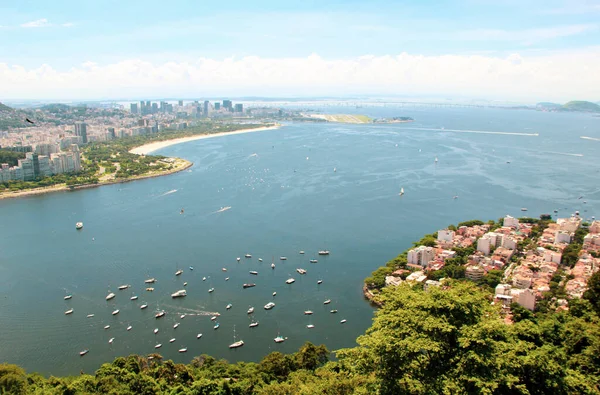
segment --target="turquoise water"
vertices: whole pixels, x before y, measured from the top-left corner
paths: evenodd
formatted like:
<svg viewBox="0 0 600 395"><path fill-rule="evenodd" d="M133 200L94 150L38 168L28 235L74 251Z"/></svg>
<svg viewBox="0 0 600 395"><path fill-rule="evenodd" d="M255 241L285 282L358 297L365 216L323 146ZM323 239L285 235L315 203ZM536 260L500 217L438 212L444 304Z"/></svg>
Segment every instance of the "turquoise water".
<svg viewBox="0 0 600 395"><path fill-rule="evenodd" d="M373 309L361 296L362 279L424 235L452 223L474 218L495 219L507 214L519 216L524 206L532 217L558 209L565 215L579 209L584 217L598 216L600 206L600 142L580 139L581 135L600 138L600 119L586 115L481 109L399 109L390 107L351 109L372 116L408 115L418 120L410 124L383 125L291 124L277 130L196 141L165 148L157 153L187 158L196 164L189 170L175 175L98 188L0 202L0 359L46 374L76 374L81 370L91 372L115 356L152 353L156 343L162 343L161 354L178 362L188 362L201 352L232 361L257 361L271 351L293 352L307 340L333 349L354 346L356 337L370 327ZM416 128L441 128L457 130L539 133L539 137L421 130ZM158 279L154 292L146 292L143 281L148 275ZM185 280L188 297L174 301L169 295L182 288ZM248 306L254 306L258 328L249 328ZM230 351L234 328L245 347ZM209 312L221 312L219 329L214 331ZM153 313L159 308L167 311L167 317L156 321ZM317 250L327 248L332 252L329 257L316 257ZM289 338L284 344L273 343L278 333ZM111 302L104 301L109 289L118 295ZM277 306L267 312L262 307L271 300ZM303 277L294 271L298 266L309 271ZM84 221L84 230L75 231L76 221ZM258 286L243 290L242 283L253 282ZM117 291L120 284L132 284L129 290ZM297 280L292 286L284 283L290 275ZM73 293L73 300L63 301L65 293ZM185 271L179 278L173 274L179 267ZM83 349L91 350L84 358L77 354ZM349 109L326 108L335 114ZM138 309L143 302L151 304L147 310ZM188 347L186 355L176 352L181 347ZM302 313L308 309L315 311L309 318ZM74 313L65 317L64 312L72 306ZM140 297L136 302L128 300L134 293ZM269 268L274 256L276 269ZM402 186L406 195L397 196ZM242 257L249 251L253 259Z"/></svg>

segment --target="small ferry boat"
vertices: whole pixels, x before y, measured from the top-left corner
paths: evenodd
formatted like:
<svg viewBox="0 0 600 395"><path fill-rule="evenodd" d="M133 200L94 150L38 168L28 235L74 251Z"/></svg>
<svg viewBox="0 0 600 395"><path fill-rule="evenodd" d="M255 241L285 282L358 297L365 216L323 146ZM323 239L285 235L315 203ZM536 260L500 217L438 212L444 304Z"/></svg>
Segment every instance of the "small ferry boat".
<svg viewBox="0 0 600 395"><path fill-rule="evenodd" d="M295 282L295 279L291 278L290 278L286 280L286 284L291 284Z"/></svg>
<svg viewBox="0 0 600 395"><path fill-rule="evenodd" d="M112 314L112 315L116 315L119 314L120 310L118 309L117 309L113 311Z"/></svg>
<svg viewBox="0 0 600 395"><path fill-rule="evenodd" d="M112 293L109 293L106 297L106 299L107 301L112 299L116 296L115 294L111 292Z"/></svg>
<svg viewBox="0 0 600 395"><path fill-rule="evenodd" d="M79 353L80 356L82 356L86 355L89 351L89 349L85 349L87 350L84 350L80 352Z"/></svg>
<svg viewBox="0 0 600 395"><path fill-rule="evenodd" d="M67 294L69 295L64 296L64 300L68 300L72 299L72 294Z"/></svg>
<svg viewBox="0 0 600 395"><path fill-rule="evenodd" d="M326 305L331 303L331 300L329 299L326 300L322 303Z"/></svg>
<svg viewBox="0 0 600 395"><path fill-rule="evenodd" d="M124 290L129 288L131 286L127 284L124 285L122 285L117 288L120 290Z"/></svg>
<svg viewBox="0 0 600 395"><path fill-rule="evenodd" d="M72 308L68 310L66 312L65 310L65 315L69 315L73 313L74 309Z"/></svg>
<svg viewBox="0 0 600 395"><path fill-rule="evenodd" d="M316 263L319 261L315 259L312 259L308 262L312 263Z"/></svg>
<svg viewBox="0 0 600 395"><path fill-rule="evenodd" d="M250 307L247 312L247 314L252 314L254 311L255 310L254 307Z"/></svg>
<svg viewBox="0 0 600 395"><path fill-rule="evenodd" d="M149 304L145 303L141 305L140 308L140 309L144 309L148 307L148 305Z"/></svg>
<svg viewBox="0 0 600 395"><path fill-rule="evenodd" d="M307 271L305 269L301 268L297 268L296 270L299 274L303 275L307 273Z"/></svg>
<svg viewBox="0 0 600 395"><path fill-rule="evenodd" d="M187 294L186 290L179 290L172 294L171 295L172 298L176 298L183 297L187 296Z"/></svg>
<svg viewBox="0 0 600 395"><path fill-rule="evenodd" d="M246 283L242 285L244 286L243 287L244 289L256 286L256 284L252 283Z"/></svg>
<svg viewBox="0 0 600 395"><path fill-rule="evenodd" d="M269 310L273 308L274 306L275 308L275 303L271 302L267 303L264 307L265 310Z"/></svg>
<svg viewBox="0 0 600 395"><path fill-rule="evenodd" d="M313 313L313 311L309 310L304 311L304 314L307 315L312 315Z"/></svg>
<svg viewBox="0 0 600 395"><path fill-rule="evenodd" d="M79 230L83 228L83 222L77 222L76 225L76 229Z"/></svg>
<svg viewBox="0 0 600 395"><path fill-rule="evenodd" d="M155 314L155 318L158 319L165 316L166 312L165 311L161 311Z"/></svg>
<svg viewBox="0 0 600 395"><path fill-rule="evenodd" d="M330 251L328 250L320 250L319 252L318 250L318 255L329 255L330 253Z"/></svg>
<svg viewBox="0 0 600 395"><path fill-rule="evenodd" d="M157 281L155 278L150 278L148 280L147 278L144 282L147 284L154 283Z"/></svg>
<svg viewBox="0 0 600 395"><path fill-rule="evenodd" d="M258 272L256 271L250 271L248 272L252 275L258 275Z"/></svg>

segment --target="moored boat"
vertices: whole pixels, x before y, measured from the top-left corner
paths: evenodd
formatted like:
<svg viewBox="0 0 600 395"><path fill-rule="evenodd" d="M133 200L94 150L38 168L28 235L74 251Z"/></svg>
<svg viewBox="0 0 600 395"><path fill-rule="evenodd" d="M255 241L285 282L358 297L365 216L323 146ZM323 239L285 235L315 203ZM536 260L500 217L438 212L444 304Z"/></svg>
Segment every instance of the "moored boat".
<svg viewBox="0 0 600 395"><path fill-rule="evenodd" d="M125 284L118 287L119 290L124 290L129 288L131 286L127 284Z"/></svg>
<svg viewBox="0 0 600 395"><path fill-rule="evenodd" d="M253 256L251 254L247 253L246 255L245 253L245 258L250 258Z"/></svg>
<svg viewBox="0 0 600 395"><path fill-rule="evenodd" d="M69 295L64 296L64 300L70 300L72 298L72 294L67 294Z"/></svg>
<svg viewBox="0 0 600 395"><path fill-rule="evenodd" d="M315 259L312 259L308 261L311 263L316 263L319 261Z"/></svg>
<svg viewBox="0 0 600 395"><path fill-rule="evenodd" d="M179 290L172 294L171 295L172 298L176 298L183 297L187 296L187 294L186 290Z"/></svg>
<svg viewBox="0 0 600 395"><path fill-rule="evenodd" d="M318 250L318 255L329 255L330 253L330 251L328 250L320 250L319 252Z"/></svg>
<svg viewBox="0 0 600 395"><path fill-rule="evenodd" d="M295 279L291 278L290 278L286 280L286 284L291 284L295 282Z"/></svg>
<svg viewBox="0 0 600 395"><path fill-rule="evenodd" d="M305 269L301 268L297 268L296 270L299 274L303 275L307 273L307 271Z"/></svg>
<svg viewBox="0 0 600 395"><path fill-rule="evenodd" d="M304 311L304 314L307 315L312 315L313 313L313 311L309 310Z"/></svg>
<svg viewBox="0 0 600 395"><path fill-rule="evenodd" d="M252 314L254 311L255 310L254 307L250 307L247 312L247 314Z"/></svg>
<svg viewBox="0 0 600 395"><path fill-rule="evenodd" d="M250 329L251 328L256 327L260 324L257 322L253 322L249 324Z"/></svg>
<svg viewBox="0 0 600 395"><path fill-rule="evenodd" d="M155 278L150 278L148 280L147 278L144 282L147 284L154 283L157 281Z"/></svg>
<svg viewBox="0 0 600 395"><path fill-rule="evenodd" d="M177 276L181 275L183 272L184 271L180 269L176 271L175 274Z"/></svg>
<svg viewBox="0 0 600 395"><path fill-rule="evenodd" d="M145 303L141 305L140 308L140 309L144 309L148 307L148 305L149 304Z"/></svg>
<svg viewBox="0 0 600 395"><path fill-rule="evenodd" d="M175 342L176 340L176 338L172 338L168 341L171 343Z"/></svg>
<svg viewBox="0 0 600 395"><path fill-rule="evenodd" d="M83 222L77 222L76 225L76 229L79 230L83 228Z"/></svg>
<svg viewBox="0 0 600 395"><path fill-rule="evenodd" d="M109 293L106 297L106 299L107 301L112 299L116 296L115 294L111 292L112 293Z"/></svg>
<svg viewBox="0 0 600 395"><path fill-rule="evenodd" d="M132 300L133 301L138 299L138 297L139 296L135 295L131 297L130 296L130 300Z"/></svg>
<svg viewBox="0 0 600 395"><path fill-rule="evenodd" d="M113 311L112 314L112 315L116 315L119 314L120 310L118 309L117 309Z"/></svg>
<svg viewBox="0 0 600 395"><path fill-rule="evenodd" d="M184 348L179 349L178 351L179 353L183 353L187 352L187 348L184 347Z"/></svg>
<svg viewBox="0 0 600 395"><path fill-rule="evenodd" d="M342 324L346 323L348 321L345 319L343 319L339 322Z"/></svg>
<svg viewBox="0 0 600 395"><path fill-rule="evenodd" d="M273 308L274 306L275 308L275 303L271 302L267 303L264 307L265 310L269 310Z"/></svg>
<svg viewBox="0 0 600 395"><path fill-rule="evenodd" d="M130 331L132 328L132 326L130 325L125 329L128 331Z"/></svg>
<svg viewBox="0 0 600 395"><path fill-rule="evenodd" d="M281 343L285 341L285 338L281 336L278 336L273 340L277 343Z"/></svg>
<svg viewBox="0 0 600 395"><path fill-rule="evenodd" d="M158 319L165 316L166 312L165 311L161 311L155 314L155 318Z"/></svg>
<svg viewBox="0 0 600 395"><path fill-rule="evenodd" d="M254 287L257 284L251 283L246 283L244 284L243 285L244 290L246 288Z"/></svg>
<svg viewBox="0 0 600 395"><path fill-rule="evenodd" d="M331 303L331 300L329 299L326 300L322 303L326 305Z"/></svg>
<svg viewBox="0 0 600 395"><path fill-rule="evenodd" d="M283 261L283 260L287 260L287 257L283 256L282 255L279 259Z"/></svg>
<svg viewBox="0 0 600 395"><path fill-rule="evenodd" d="M232 304L228 304L226 307L227 311L228 310L232 308Z"/></svg>
<svg viewBox="0 0 600 395"><path fill-rule="evenodd" d="M79 353L80 356L82 356L86 355L89 351L89 349L85 349L87 350L84 350L80 352Z"/></svg>
<svg viewBox="0 0 600 395"><path fill-rule="evenodd" d="M156 344L154 348L157 349L162 347L162 344Z"/></svg>
<svg viewBox="0 0 600 395"><path fill-rule="evenodd" d="M258 272L256 271L250 271L249 273L252 275L258 275Z"/></svg>
<svg viewBox="0 0 600 395"><path fill-rule="evenodd" d="M207 291L210 293L214 292L214 288L211 288Z"/></svg>
<svg viewBox="0 0 600 395"><path fill-rule="evenodd" d="M178 327L179 327L180 323L175 323L173 326L174 330L175 329Z"/></svg>
<svg viewBox="0 0 600 395"><path fill-rule="evenodd" d="M69 315L73 313L74 309L72 308L68 310L66 312L65 310L65 315Z"/></svg>

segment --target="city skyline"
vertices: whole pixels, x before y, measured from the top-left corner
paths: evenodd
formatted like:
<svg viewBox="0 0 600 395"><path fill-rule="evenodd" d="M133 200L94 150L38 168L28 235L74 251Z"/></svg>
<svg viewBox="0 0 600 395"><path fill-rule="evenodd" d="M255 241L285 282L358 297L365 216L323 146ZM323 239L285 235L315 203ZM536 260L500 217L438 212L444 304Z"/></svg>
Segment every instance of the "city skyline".
<svg viewBox="0 0 600 395"><path fill-rule="evenodd" d="M237 1L221 4L174 1L170 7L156 7L154 2L88 3L66 1L51 6L38 0L32 0L29 7L0 6L0 31L5 39L0 41L0 84L4 89L0 101L21 99L68 100L112 99L130 97L196 97L232 96L294 97L372 95L404 95L465 97L530 102L550 100L563 102L574 99L600 101L595 86L600 86L600 77L593 71L600 66L600 0L507 1L463 0L438 4L434 2L391 4L384 2L305 2L280 5L270 1L248 4Z"/></svg>

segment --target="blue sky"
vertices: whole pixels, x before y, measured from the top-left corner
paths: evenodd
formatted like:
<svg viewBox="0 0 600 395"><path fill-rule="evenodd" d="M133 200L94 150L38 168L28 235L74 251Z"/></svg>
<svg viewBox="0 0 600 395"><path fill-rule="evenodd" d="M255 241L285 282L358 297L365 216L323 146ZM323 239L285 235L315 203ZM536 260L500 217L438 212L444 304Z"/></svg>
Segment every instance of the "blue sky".
<svg viewBox="0 0 600 395"><path fill-rule="evenodd" d="M597 51L600 44L600 0L507 0L407 1L315 1L309 0L293 2L267 1L127 1L59 1L23 0L0 3L0 63L10 67L17 65L31 71L46 63L56 72L66 72L87 62L93 62L100 67L132 59L149 62L155 65L171 62L195 62L199 57L221 61L228 58L238 59L251 56L266 59L305 58L315 53L323 59L341 61L367 55L380 56L408 53L413 56L466 56L477 55L501 59L516 53L523 57L549 56L566 51Z"/></svg>

